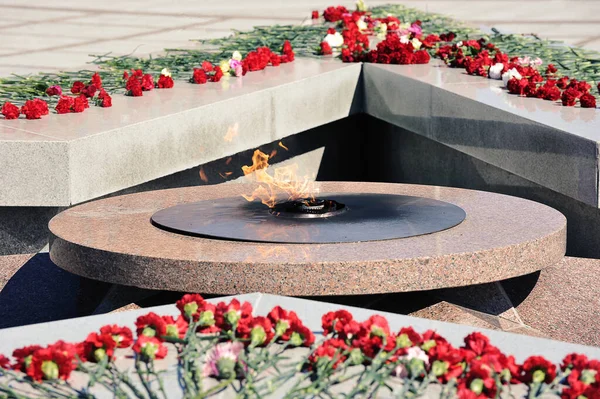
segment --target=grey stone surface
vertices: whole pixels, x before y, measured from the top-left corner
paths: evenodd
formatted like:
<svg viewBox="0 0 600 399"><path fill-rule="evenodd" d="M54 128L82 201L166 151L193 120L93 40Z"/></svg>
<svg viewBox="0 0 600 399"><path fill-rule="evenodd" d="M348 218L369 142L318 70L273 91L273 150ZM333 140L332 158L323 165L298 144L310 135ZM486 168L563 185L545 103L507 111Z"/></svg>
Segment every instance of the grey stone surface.
<svg viewBox="0 0 600 399"><path fill-rule="evenodd" d="M528 199L548 205L564 214L567 218L567 255L574 256L600 258L600 210L566 195L562 194L435 141L385 122L373 118L364 120L361 128L370 139L364 141L363 147L364 154L378 154L370 157L363 176L366 181L373 181L424 184L457 187L496 192Z"/></svg>
<svg viewBox="0 0 600 399"><path fill-rule="evenodd" d="M507 95L498 82L465 75L461 71L448 68L435 61L428 65L397 66L369 64L343 64L335 60L299 59L294 63L203 86L180 84L172 90L157 90L140 98L116 97L112 109L91 109L84 115L55 115L38 122L0 120L0 164L7 172L0 182L11 188L0 193L0 206L66 206L92 199L176 173L335 121L356 113L363 112L432 139L554 191L595 207L598 203L598 148L600 117L595 110L560 107L550 102Z"/></svg>
<svg viewBox="0 0 600 399"><path fill-rule="evenodd" d="M593 206L598 206L598 141L600 137L600 117L595 109L562 109L552 102L509 95L500 86L500 82L466 75L460 70L453 70L434 60L431 65L413 65L399 68L391 65L365 64L363 70L366 98L365 110L368 114L434 140L550 189Z"/></svg>
<svg viewBox="0 0 600 399"><path fill-rule="evenodd" d="M586 346L472 327L382 312L376 312L387 317L393 330L397 330L404 326L412 326L418 331L434 329L448 339L453 345L461 345L464 337L474 331L481 331L490 337L491 341L503 351L515 355L518 362L533 354L542 355L554 362L560 362L566 354L574 352L583 353L594 358L600 358L600 348ZM153 311L159 314L177 315L178 311L173 304L105 315L92 316L81 318L0 330L0 353L11 353L14 348L36 343L42 345L51 343L59 339L76 342L85 338L89 332L96 330L108 323L132 326L138 316ZM279 305L286 309L294 310L310 329L317 332L321 330L321 315L326 312L343 308L339 305L301 299L264 294L255 293L236 296L241 301L245 300L253 304L255 315L266 315L274 306ZM363 320L374 314L373 310L342 306L352 312L358 320ZM212 303L231 298L230 297L209 299Z"/></svg>
<svg viewBox="0 0 600 399"><path fill-rule="evenodd" d="M250 149L349 116L357 106L354 99L361 71L360 64L344 64L331 60L298 59L293 63L249 74L242 78L223 79L220 83L203 85L179 84L173 90L156 90L140 98L120 96L113 99L113 107L109 109L91 108L84 114L54 115L35 123L24 120L0 120L0 129L25 135L35 144L26 143L28 149L22 150L23 143L15 138L0 140L0 152L8 155L0 161L11 180L4 182L11 190L4 190L0 196L0 206L66 206L92 199ZM61 150L48 152L45 148L55 148L58 144Z"/></svg>

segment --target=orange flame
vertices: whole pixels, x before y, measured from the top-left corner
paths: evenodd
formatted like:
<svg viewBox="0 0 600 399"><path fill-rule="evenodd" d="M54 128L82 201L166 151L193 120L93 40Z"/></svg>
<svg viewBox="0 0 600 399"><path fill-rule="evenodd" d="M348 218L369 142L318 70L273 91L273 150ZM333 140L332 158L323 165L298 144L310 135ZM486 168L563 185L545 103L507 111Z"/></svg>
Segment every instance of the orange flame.
<svg viewBox="0 0 600 399"><path fill-rule="evenodd" d="M242 166L244 175L254 179L260 185L249 195L241 195L248 201L260 200L264 204L272 208L277 202L278 193L282 193L288 201L296 200L306 198L314 198L315 193L318 191L315 186L315 182L311 181L308 176L301 178L297 177L298 164L294 164L287 166L274 168L274 175L267 174L269 156L258 149L253 154L251 166Z"/></svg>
<svg viewBox="0 0 600 399"><path fill-rule="evenodd" d="M226 135L223 137L225 141L230 142L232 142L234 138L238 135L239 124L237 123L236 122L233 126L229 126Z"/></svg>
<svg viewBox="0 0 600 399"><path fill-rule="evenodd" d="M205 182L208 182L208 179L204 170L202 166L199 171L199 175L201 180Z"/></svg>

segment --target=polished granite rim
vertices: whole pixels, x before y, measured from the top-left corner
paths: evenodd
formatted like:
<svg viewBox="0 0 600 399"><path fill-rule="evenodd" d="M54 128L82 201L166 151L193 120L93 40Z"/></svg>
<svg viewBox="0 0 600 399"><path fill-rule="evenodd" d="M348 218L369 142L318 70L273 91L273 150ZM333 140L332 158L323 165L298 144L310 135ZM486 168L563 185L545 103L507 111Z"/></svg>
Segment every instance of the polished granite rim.
<svg viewBox="0 0 600 399"><path fill-rule="evenodd" d="M50 220L51 242L50 257L59 267L82 276L107 282L153 289L223 294L261 291L286 295L341 295L425 290L484 283L531 273L556 264L564 257L566 242L566 220L562 214L547 206L527 200L494 193L444 187L381 183L323 182L320 186L321 193L389 193L431 198L452 203L464 209L468 216L459 226L435 234L384 241L334 244L270 244L226 241L184 236L164 231L150 225L150 216L159 209L200 200L230 197L251 191L253 186L242 184L228 184L144 192L94 201L68 209Z"/></svg>

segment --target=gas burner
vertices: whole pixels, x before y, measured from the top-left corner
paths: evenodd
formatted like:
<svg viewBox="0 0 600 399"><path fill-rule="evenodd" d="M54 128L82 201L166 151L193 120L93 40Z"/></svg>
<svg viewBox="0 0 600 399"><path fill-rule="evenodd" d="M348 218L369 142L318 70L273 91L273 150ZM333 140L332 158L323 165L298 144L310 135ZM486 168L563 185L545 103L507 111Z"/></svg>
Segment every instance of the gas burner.
<svg viewBox="0 0 600 399"><path fill-rule="evenodd" d="M151 218L152 223L159 228L176 233L215 239L272 243L296 244L356 242L395 239L433 233L453 227L462 222L466 213L456 205L429 198L390 194L362 193L327 193L325 198L297 200L277 203L271 210L259 202L249 202L240 197L221 198L181 204L157 211Z"/></svg>
<svg viewBox="0 0 600 399"><path fill-rule="evenodd" d="M317 199L312 198L308 199L302 199L280 203L277 204L268 211L276 217L289 218L325 218L339 215L343 213L348 209L345 205L334 200L315 198Z"/></svg>

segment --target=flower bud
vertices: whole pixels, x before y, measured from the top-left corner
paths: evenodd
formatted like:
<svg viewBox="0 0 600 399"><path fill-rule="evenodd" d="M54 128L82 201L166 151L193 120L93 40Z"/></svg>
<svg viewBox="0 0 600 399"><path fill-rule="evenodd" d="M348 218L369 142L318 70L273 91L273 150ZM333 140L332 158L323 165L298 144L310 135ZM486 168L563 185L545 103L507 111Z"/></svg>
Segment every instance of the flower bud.
<svg viewBox="0 0 600 399"><path fill-rule="evenodd" d="M222 357L216 362L218 373L218 377L224 379L228 379L232 378L236 376L235 369L236 363L234 359L227 357Z"/></svg>
<svg viewBox="0 0 600 399"><path fill-rule="evenodd" d="M236 325L240 318L240 315L235 310L231 310L227 312L224 315L225 320L231 325Z"/></svg>
<svg viewBox="0 0 600 399"><path fill-rule="evenodd" d="M153 337L156 335L156 331L153 327L147 326L143 329L142 334L143 335L149 337Z"/></svg>
<svg viewBox="0 0 600 399"><path fill-rule="evenodd" d="M250 335L251 341L251 346L258 346L263 344L266 340L267 336L265 331L263 327L261 326L255 326L251 331Z"/></svg>
<svg viewBox="0 0 600 399"><path fill-rule="evenodd" d="M434 340L429 340L422 343L421 348L422 349L427 352L428 351L432 348L436 346L436 341Z"/></svg>
<svg viewBox="0 0 600 399"><path fill-rule="evenodd" d="M475 378L471 383L469 387L469 389L475 393L475 394L479 395L483 392L484 384L483 380L479 378Z"/></svg>
<svg viewBox="0 0 600 399"><path fill-rule="evenodd" d="M184 305L183 309L186 316L190 317L198 311L198 304L195 302L189 302Z"/></svg>
<svg viewBox="0 0 600 399"><path fill-rule="evenodd" d="M359 365L363 363L365 359L363 354L361 350L357 348L355 348L350 351L349 356L350 361L352 365Z"/></svg>
<svg viewBox="0 0 600 399"><path fill-rule="evenodd" d="M402 333L404 334L399 335L396 340L396 345L400 347L401 348L406 348L412 346L412 342L409 337L406 333Z"/></svg>
<svg viewBox="0 0 600 399"><path fill-rule="evenodd" d="M142 356L148 359L154 359L158 350L158 345L157 345L153 343L147 343L141 348L141 352Z"/></svg>
<svg viewBox="0 0 600 399"><path fill-rule="evenodd" d="M545 372L543 370L539 370L539 369L535 371L534 370L532 377L532 381L536 383L540 383L544 381L546 376Z"/></svg>
<svg viewBox="0 0 600 399"><path fill-rule="evenodd" d="M432 370L433 374L437 377L439 377L447 373L449 366L448 362L444 361L437 360L433 362L432 366Z"/></svg>
<svg viewBox="0 0 600 399"><path fill-rule="evenodd" d="M42 362L41 369L44 379L50 380L57 379L59 376L59 370L58 366L55 362L47 360Z"/></svg>
<svg viewBox="0 0 600 399"><path fill-rule="evenodd" d="M425 372L425 365L423 361L423 360L417 358L413 358L411 359L410 359L407 365L410 372L410 375L414 377L418 376L424 372Z"/></svg>
<svg viewBox="0 0 600 399"><path fill-rule="evenodd" d="M596 378L597 370L586 369L581 372L580 380L584 383L587 384L591 384L595 382Z"/></svg>
<svg viewBox="0 0 600 399"><path fill-rule="evenodd" d="M215 324L215 322L214 315L212 311L206 311L201 313L199 320L201 326L211 326Z"/></svg>
<svg viewBox="0 0 600 399"><path fill-rule="evenodd" d="M278 320L276 324L275 331L276 336L280 337L281 336L286 332L289 327L289 322L286 320Z"/></svg>
<svg viewBox="0 0 600 399"><path fill-rule="evenodd" d="M93 353L94 359L98 362L102 361L106 356L106 352L104 348L97 348Z"/></svg>
<svg viewBox="0 0 600 399"><path fill-rule="evenodd" d="M177 326L173 324L169 324L171 325L167 325L166 334L167 337L175 338L179 338L179 332Z"/></svg>

